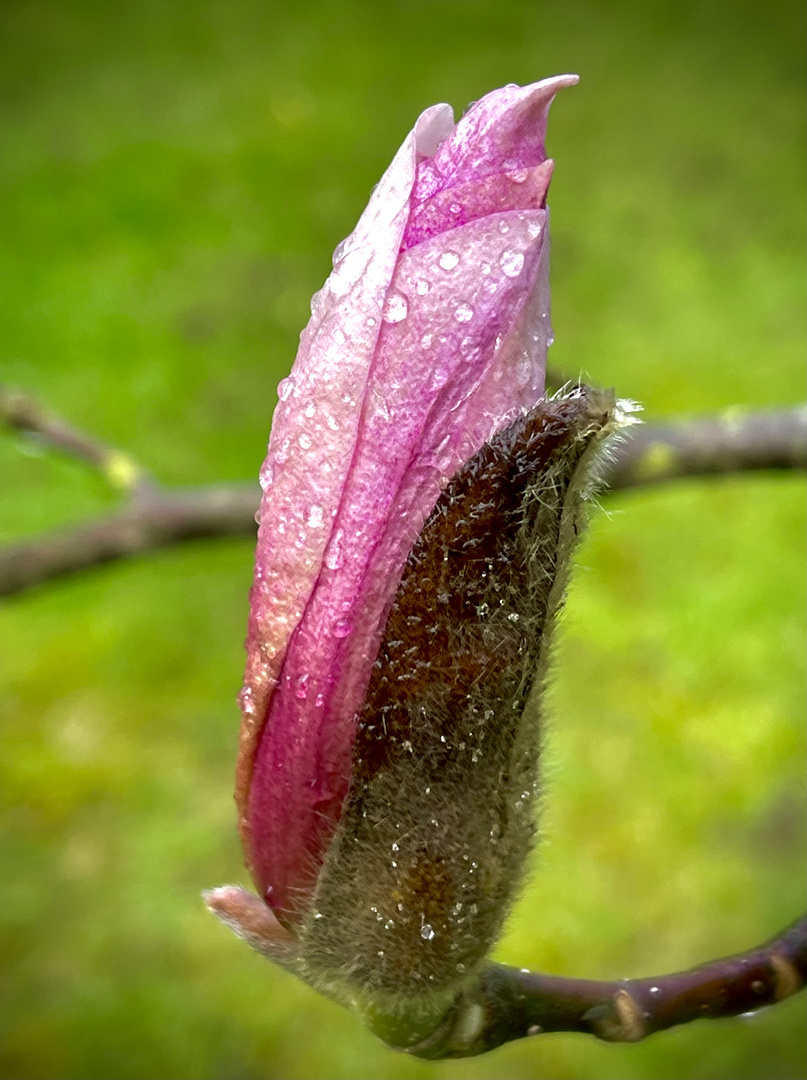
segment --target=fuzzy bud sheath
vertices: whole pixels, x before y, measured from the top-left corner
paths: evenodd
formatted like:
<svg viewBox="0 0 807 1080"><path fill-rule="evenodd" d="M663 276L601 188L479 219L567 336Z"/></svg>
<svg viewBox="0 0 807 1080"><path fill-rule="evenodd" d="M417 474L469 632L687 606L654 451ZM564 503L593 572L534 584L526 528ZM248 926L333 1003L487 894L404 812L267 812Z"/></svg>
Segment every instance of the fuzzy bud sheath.
<svg viewBox="0 0 807 1080"><path fill-rule="evenodd" d="M485 96L456 123L446 104L425 110L377 187L355 231L335 252L333 273L315 299L291 376L282 383L261 481L263 493L248 637L236 795L244 853L259 895L229 885L206 894L209 907L248 943L336 999L360 1008L385 1037L402 1045L427 1035L494 944L521 879L534 834L543 688L553 619L562 602L567 570L600 447L625 418L611 395L579 387L550 400L544 397L545 354L550 341L546 194L553 167L544 150L547 111L556 91L577 81L564 75L522 88L512 85Z"/></svg>

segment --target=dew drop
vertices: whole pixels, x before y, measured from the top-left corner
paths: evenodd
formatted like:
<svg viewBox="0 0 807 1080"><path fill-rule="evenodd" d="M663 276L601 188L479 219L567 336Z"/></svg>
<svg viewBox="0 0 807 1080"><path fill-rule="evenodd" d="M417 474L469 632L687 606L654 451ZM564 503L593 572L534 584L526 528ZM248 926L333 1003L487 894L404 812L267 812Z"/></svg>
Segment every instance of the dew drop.
<svg viewBox="0 0 807 1080"><path fill-rule="evenodd" d="M307 434L303 433L298 436L298 442L301 448L305 450L309 449L312 444L312 440Z"/></svg>
<svg viewBox="0 0 807 1080"><path fill-rule="evenodd" d="M533 366L529 358L522 358L517 361L515 368L515 379L518 386L523 387L529 383L532 373Z"/></svg>
<svg viewBox="0 0 807 1080"><path fill-rule="evenodd" d="M450 213L455 214L459 214L461 210L461 207L459 203L454 202L449 205L449 209Z"/></svg>
<svg viewBox="0 0 807 1080"><path fill-rule="evenodd" d="M352 234L345 238L337 244L333 252L332 261L334 268L341 261L346 251L349 242L352 238Z"/></svg>
<svg viewBox="0 0 807 1080"><path fill-rule="evenodd" d="M306 700L308 693L308 685L309 675L305 674L298 678L295 691L296 698L300 700Z"/></svg>
<svg viewBox="0 0 807 1080"><path fill-rule="evenodd" d="M253 516L256 524L261 525L261 511L262 510L258 509Z"/></svg>
<svg viewBox="0 0 807 1080"><path fill-rule="evenodd" d="M315 707L320 708L324 705L325 699L324 695L320 693L317 696L315 700Z"/></svg>
<svg viewBox="0 0 807 1080"><path fill-rule="evenodd" d="M344 333L341 329L338 328L333 332L332 337L334 341L337 345L344 345L346 341L346 337Z"/></svg>
<svg viewBox="0 0 807 1080"><path fill-rule="evenodd" d="M505 221L500 221L499 226L499 232L503 235L508 233L510 229L509 224Z"/></svg>
<svg viewBox="0 0 807 1080"><path fill-rule="evenodd" d="M438 257L438 265L443 269L449 271L453 270L459 265L460 257L457 252L450 250L446 250Z"/></svg>
<svg viewBox="0 0 807 1080"><path fill-rule="evenodd" d="M375 326L376 324L376 319L372 317L371 317L366 320L366 325L371 328Z"/></svg>
<svg viewBox="0 0 807 1080"><path fill-rule="evenodd" d="M313 402L309 402L305 407L303 411L306 418L311 419L315 414L316 408Z"/></svg>
<svg viewBox="0 0 807 1080"><path fill-rule="evenodd" d="M277 390L278 396L281 401L286 401L289 397L293 389L294 384L292 378L288 377L283 379L278 383Z"/></svg>
<svg viewBox="0 0 807 1080"><path fill-rule="evenodd" d="M542 230L542 224L538 221L534 220L530 220L527 225L527 231L530 238L535 239L539 236Z"/></svg>
<svg viewBox="0 0 807 1080"><path fill-rule="evenodd" d="M473 317L474 311L470 305L466 303L460 303L456 308L454 312L454 318L459 322L468 322Z"/></svg>
<svg viewBox="0 0 807 1080"><path fill-rule="evenodd" d="M519 169L510 173L510 178L513 183L518 184L522 184L527 180L529 173L529 169Z"/></svg>
<svg viewBox="0 0 807 1080"><path fill-rule="evenodd" d="M382 311L382 318L386 323L395 324L403 321L406 317L408 313L408 302L405 296L399 293L391 292L386 299Z"/></svg>
<svg viewBox="0 0 807 1080"><path fill-rule="evenodd" d="M335 534L327 550L324 561L327 568L335 571L342 567L344 560L342 546L344 534L340 528Z"/></svg>
<svg viewBox="0 0 807 1080"><path fill-rule="evenodd" d="M318 505L312 505L309 509L306 521L308 527L316 529L323 527L324 513L323 508Z"/></svg>
<svg viewBox="0 0 807 1080"><path fill-rule="evenodd" d="M272 463L268 461L265 461L262 466L259 473L259 481L261 488L264 492L269 490L272 487L274 479L274 471Z"/></svg>
<svg viewBox="0 0 807 1080"><path fill-rule="evenodd" d="M517 277L521 272L524 265L524 254L513 249L506 249L502 254L499 260L499 264L504 274L510 278Z"/></svg>
<svg viewBox="0 0 807 1080"><path fill-rule="evenodd" d="M352 631L353 627L347 620L341 619L334 623L332 630L334 637L341 639L346 638Z"/></svg>
<svg viewBox="0 0 807 1080"><path fill-rule="evenodd" d="M419 279L416 283L416 290L417 294L421 296L426 295L429 291L429 283L424 279Z"/></svg>
<svg viewBox="0 0 807 1080"><path fill-rule="evenodd" d="M430 348L433 342L434 338L434 334L430 332L425 332L422 336L420 340L421 347L425 349Z"/></svg>
<svg viewBox="0 0 807 1080"><path fill-rule="evenodd" d="M435 936L435 932L430 924L427 923L422 926L420 931L420 935L422 939L429 941L433 940Z"/></svg>

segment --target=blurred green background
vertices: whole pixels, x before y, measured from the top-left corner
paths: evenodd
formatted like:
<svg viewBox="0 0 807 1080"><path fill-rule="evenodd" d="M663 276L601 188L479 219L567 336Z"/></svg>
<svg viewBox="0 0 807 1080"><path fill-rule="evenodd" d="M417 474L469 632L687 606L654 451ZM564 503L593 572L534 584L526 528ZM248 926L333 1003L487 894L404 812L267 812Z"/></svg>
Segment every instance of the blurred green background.
<svg viewBox="0 0 807 1080"><path fill-rule="evenodd" d="M461 109L493 87L575 70L582 80L552 107L554 363L644 402L648 417L794 402L803 397L803 24L802 3L539 0L201 0L70 1L4 0L0 12L0 381L38 395L70 420L133 454L168 484L256 477L280 378L289 370L311 295L327 274L331 249L351 229L371 189L420 110L440 100ZM427 1064L386 1052L354 1019L249 952L202 910L201 889L244 878L231 795L252 546L248 539L197 543L57 582L7 602L0 614L2 753L0 767L0 1073L7 1078L548 1078L796 1078L805 1074L804 996L751 1018L689 1025L635 1046L610 1046L573 1034L526 1041L464 1063ZM559 643L541 844L534 873L497 954L509 962L577 976L616 977L669 971L762 942L804 908L804 478L781 475L686 483L607 498L584 545ZM116 501L91 472L9 435L0 438L0 542L101 513Z"/></svg>

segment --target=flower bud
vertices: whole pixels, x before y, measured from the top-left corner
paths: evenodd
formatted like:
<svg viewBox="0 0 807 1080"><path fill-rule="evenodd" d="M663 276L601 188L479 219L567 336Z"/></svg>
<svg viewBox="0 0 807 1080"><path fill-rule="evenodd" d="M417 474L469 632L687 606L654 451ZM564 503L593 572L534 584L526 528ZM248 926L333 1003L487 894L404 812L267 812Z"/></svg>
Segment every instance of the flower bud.
<svg viewBox="0 0 807 1080"><path fill-rule="evenodd" d="M540 703L552 621L558 608L596 449L619 420L612 396L579 388L551 401L543 397L549 316L546 194L553 166L543 152L547 111L556 90L577 80L567 76L489 93L455 124L448 105L424 112L375 191L355 231L334 253L334 270L316 298L290 378L281 383L266 462L250 616L236 795L246 859L260 896L229 887L208 894L210 907L250 943L332 995L389 1013L449 997L480 963L500 930L532 843L540 738Z"/></svg>

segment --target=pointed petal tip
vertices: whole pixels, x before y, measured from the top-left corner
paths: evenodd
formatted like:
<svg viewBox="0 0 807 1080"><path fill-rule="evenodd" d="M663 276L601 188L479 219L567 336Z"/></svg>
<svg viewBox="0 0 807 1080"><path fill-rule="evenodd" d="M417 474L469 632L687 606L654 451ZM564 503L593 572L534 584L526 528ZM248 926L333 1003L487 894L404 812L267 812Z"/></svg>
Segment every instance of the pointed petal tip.
<svg viewBox="0 0 807 1080"><path fill-rule="evenodd" d="M296 938L282 926L269 907L254 894L237 886L227 885L202 892L202 898L208 910L237 935L259 952L278 962L288 961L296 946Z"/></svg>

